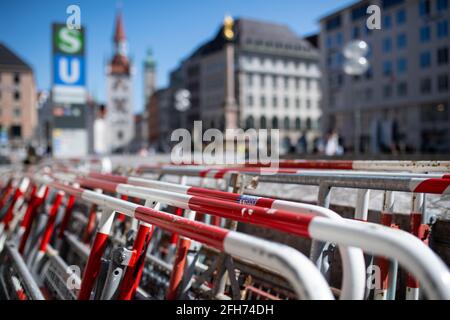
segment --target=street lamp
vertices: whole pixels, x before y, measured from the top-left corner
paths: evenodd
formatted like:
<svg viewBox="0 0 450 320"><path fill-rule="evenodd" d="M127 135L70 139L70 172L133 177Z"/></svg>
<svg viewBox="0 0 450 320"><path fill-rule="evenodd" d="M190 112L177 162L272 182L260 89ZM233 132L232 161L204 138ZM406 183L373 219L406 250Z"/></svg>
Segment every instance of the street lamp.
<svg viewBox="0 0 450 320"><path fill-rule="evenodd" d="M366 57L369 52L369 48L368 44L364 41L360 40L354 40L346 45L343 50L343 54L345 58L343 66L344 73L351 76L360 76L367 72L370 68L370 64ZM356 106L354 114L355 127L354 132L354 151L356 155L360 153L361 120L361 107L357 89L353 91L356 101Z"/></svg>

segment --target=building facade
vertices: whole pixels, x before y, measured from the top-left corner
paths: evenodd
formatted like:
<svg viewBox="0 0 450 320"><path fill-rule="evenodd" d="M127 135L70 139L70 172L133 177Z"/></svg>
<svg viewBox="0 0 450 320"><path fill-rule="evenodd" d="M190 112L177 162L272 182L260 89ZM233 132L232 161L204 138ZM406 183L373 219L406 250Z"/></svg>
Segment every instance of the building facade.
<svg viewBox="0 0 450 320"><path fill-rule="evenodd" d="M234 96L237 107L237 128L280 129L280 137L288 144L294 146L305 131L310 141L319 135L320 107L321 94L320 85L319 52L310 43L294 33L289 27L272 23L238 18L233 25L234 38L232 42L234 64L232 70L234 77ZM173 93L182 88L190 91L190 109L179 114L181 127L191 129L195 120L202 120L204 130L211 128L222 130L231 125L225 123L227 92L227 73L230 69L227 63L228 41L224 36L223 27L221 27L215 37L203 44L187 58L183 60L178 68L172 73L170 87Z"/></svg>
<svg viewBox="0 0 450 320"><path fill-rule="evenodd" d="M122 17L120 13L117 17L114 36L115 53L111 61L107 67L107 126L109 134L109 148L111 152L126 150L134 136L134 118L132 92L132 67L127 55L127 46Z"/></svg>
<svg viewBox="0 0 450 320"><path fill-rule="evenodd" d="M361 1L328 15L320 20L321 28L320 36L321 62L323 73L323 111L324 129L334 129L341 134L347 149L353 149L359 145L360 151L374 153L399 151L422 152L450 152L450 97L449 78L450 74L449 53L450 42L449 31L449 0L379 0L377 1ZM353 40L363 40L370 46L367 58L370 64L369 70L363 76L352 76L344 74L342 66L345 60L343 53L344 46ZM381 9L381 30L369 30L366 25L367 17L367 6L377 4Z"/></svg>
<svg viewBox="0 0 450 320"><path fill-rule="evenodd" d="M33 141L37 123L37 94L34 75L31 67L5 45L0 43L0 143L8 145L12 147L22 147Z"/></svg>

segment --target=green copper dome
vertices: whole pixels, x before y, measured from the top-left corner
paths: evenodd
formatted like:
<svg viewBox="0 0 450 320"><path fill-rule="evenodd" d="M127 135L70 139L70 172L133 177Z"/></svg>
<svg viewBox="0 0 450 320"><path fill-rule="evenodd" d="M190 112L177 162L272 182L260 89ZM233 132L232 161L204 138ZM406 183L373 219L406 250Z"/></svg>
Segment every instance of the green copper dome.
<svg viewBox="0 0 450 320"><path fill-rule="evenodd" d="M156 63L153 56L153 50L148 48L146 57L144 61L144 65L146 68L150 68L154 69L156 67Z"/></svg>

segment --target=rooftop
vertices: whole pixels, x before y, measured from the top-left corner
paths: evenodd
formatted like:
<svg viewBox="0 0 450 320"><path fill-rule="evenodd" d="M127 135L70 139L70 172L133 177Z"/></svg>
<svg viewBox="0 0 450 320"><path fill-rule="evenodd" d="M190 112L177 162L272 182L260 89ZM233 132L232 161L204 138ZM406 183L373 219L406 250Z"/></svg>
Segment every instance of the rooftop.
<svg viewBox="0 0 450 320"><path fill-rule="evenodd" d="M0 70L16 71L31 72L32 68L23 60L11 50L4 44L0 42Z"/></svg>

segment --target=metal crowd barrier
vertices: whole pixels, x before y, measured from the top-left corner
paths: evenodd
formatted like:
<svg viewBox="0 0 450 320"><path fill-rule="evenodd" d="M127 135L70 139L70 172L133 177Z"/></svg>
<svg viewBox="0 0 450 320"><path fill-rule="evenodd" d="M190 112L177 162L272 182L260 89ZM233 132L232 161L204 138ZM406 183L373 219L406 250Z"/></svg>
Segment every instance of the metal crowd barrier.
<svg viewBox="0 0 450 320"><path fill-rule="evenodd" d="M331 299L333 295L326 280L327 271L322 270L324 243L335 243L339 245L344 271L341 299L365 299L365 264L362 251L378 256L376 263L382 269L383 287L375 292L375 298L393 298L388 289L392 290L396 261L409 272L407 298L419 299L418 281L422 285L427 299L450 299L450 274L446 265L422 241L421 227L424 223L424 194L448 194L450 180L448 174L423 174L409 168L413 173L397 173L342 170L338 168L327 170L300 170L259 168L207 168L199 166L163 166L139 168L139 172L221 179L239 178L250 182L293 183L319 186L319 206L243 194L244 188L231 192L181 185L135 177L89 172L87 167L81 167L84 171L69 170L66 166L56 167L63 169L45 170L39 168L25 175L9 174L12 178L2 181L0 239L4 247L2 258L10 251L10 246L17 242L16 251L29 275L0 268L1 285L8 293L7 297L36 299L29 287L38 288L42 298L57 299L126 299L151 297L148 288L139 286L145 276L159 282L166 288L165 299L186 298L187 290L214 293L211 297L229 299L224 290L224 285L231 286L231 298L254 297L265 299L277 299L289 296L290 287L299 299ZM234 231L237 222L253 224L314 240L311 253L312 262L293 248ZM328 208L331 187L345 187L361 189L358 195L355 218L364 221L346 220ZM226 280L222 274L251 267L255 271L255 264L263 268L262 275L283 276L289 283L282 294L251 282L239 283L234 275ZM392 191L413 192L413 202L410 233L391 228L394 197ZM381 225L365 222L367 218L369 189L385 190L385 195ZM173 261L161 259L147 251L152 242L158 246L163 243L156 227L169 231L172 235L167 251L177 243ZM82 278L72 279L64 272L74 260L73 251L83 258L84 270ZM130 223L136 232L134 238L128 238L125 231L116 231ZM81 282L79 291L67 290L68 280ZM205 214L215 217L212 225L198 221ZM177 209L175 214L164 212L161 208L167 205ZM199 260L199 250L215 252L215 258L206 254ZM228 230L220 227L219 218L226 219ZM85 206L87 215L76 212L79 205ZM205 285L206 278L214 279L212 283ZM158 270L162 270L166 275L165 281ZM236 294L242 287L246 293ZM93 230L97 222L98 230ZM389 286L385 285L389 276ZM360 170L373 170L367 167Z"/></svg>
<svg viewBox="0 0 450 320"><path fill-rule="evenodd" d="M450 182L448 173L420 174L416 173L362 172L335 169L349 169L344 167L338 168L343 163L339 162L331 165L334 170L303 170L260 168L221 168L194 166L174 166L170 165L142 166L136 169L136 173L155 173L159 175L171 175L190 176L202 178L229 179L231 175L238 174L255 178L260 182L308 185L314 185L319 187L317 203L321 206L328 208L330 204L330 196L332 187L354 188L359 189L355 209L355 218L361 220L367 220L370 189L385 191L385 199L393 199L392 191L409 192L413 193L411 221L411 232L418 235L419 229L426 225L428 217L424 213L423 194L450 194ZM401 168L413 171L419 171L418 168L431 171L448 169L448 162L443 162L430 164L422 163L401 163L381 162L376 165L388 168ZM323 272L327 276L332 261L324 261L325 253L332 245L313 241L310 257ZM375 299L385 299L389 296L395 295L393 283L387 288L387 274L384 269L386 267L383 262L380 267L384 276L383 282L384 288L375 292ZM419 299L418 283L409 277L406 294L408 299ZM305 162L311 167L319 167L330 162ZM389 221L384 217L389 217L391 212L386 208L383 212L384 226ZM365 167L359 166L367 170L371 168L370 163L364 162L370 164ZM393 260L391 268L397 269ZM392 270L394 278L397 270Z"/></svg>
<svg viewBox="0 0 450 320"><path fill-rule="evenodd" d="M103 212L99 224L99 228L94 238L91 251L85 268L78 299L89 299L101 264L101 258L106 248L106 241L111 230L115 211L137 219L141 222L140 229L143 225L149 230L151 224L179 234L183 237L188 237L192 240L202 242L231 255L247 260L251 260L283 275L289 280L298 297L313 299L331 299L332 295L327 283L311 262L297 251L289 247L235 232L212 226L145 207L94 192L52 181L49 177L43 177L39 175L28 176L35 183L45 185L60 192L103 208ZM55 225L52 220L47 226L44 232L44 239L50 226ZM37 257L45 248L40 247ZM135 243L141 241L138 234ZM125 277L122 284L127 282Z"/></svg>
<svg viewBox="0 0 450 320"><path fill-rule="evenodd" d="M200 212L203 207L209 213L217 214L225 218L231 218L238 221L253 223L268 227L272 227L301 236L315 237L311 234L305 233L305 223L308 229L309 222L301 221L301 213L305 214L318 213L322 216L337 216L337 214L328 209L315 206L263 198L252 197L200 188L182 186L130 177L131 178L91 173L87 176L119 181L124 183L108 182L91 178L79 178L72 181L91 188L99 188L111 192L115 192L129 196L153 199L175 206ZM378 231L379 240L369 234L368 230L374 227L370 224L353 221L349 221L361 227L356 234L345 232L346 236L350 239L345 245L360 247L369 253L371 244L375 242L381 245L385 239L392 237L383 233L392 231L386 228ZM396 246L395 242L378 249L372 253L385 256L399 260L394 256L389 256L386 252ZM350 242L358 237L357 233L361 234L368 233L364 243ZM426 248L422 242L408 234L409 240L405 240L405 244L412 239L419 248ZM269 211L259 210L253 205L259 202L262 207L271 207ZM325 238L330 234L324 234L325 239L318 240L335 242L342 245L338 239ZM409 270L408 265L420 263L420 258L415 262L403 262L405 268ZM287 210L297 209L298 214L292 214L277 210ZM358 280L352 279L353 288L357 287ZM279 227L284 223L292 224L287 228ZM202 197L206 195L220 200L214 200ZM311 222L320 221L321 217L315 217ZM222 200L232 200L231 204ZM355 273L363 271L352 269ZM393 231L393 234L398 234L398 231ZM430 252L429 248L423 250ZM263 221L269 217L269 221ZM298 227L294 226L297 221ZM136 185L142 187L132 187ZM175 192L179 191L181 195ZM402 247L401 243L398 247Z"/></svg>

